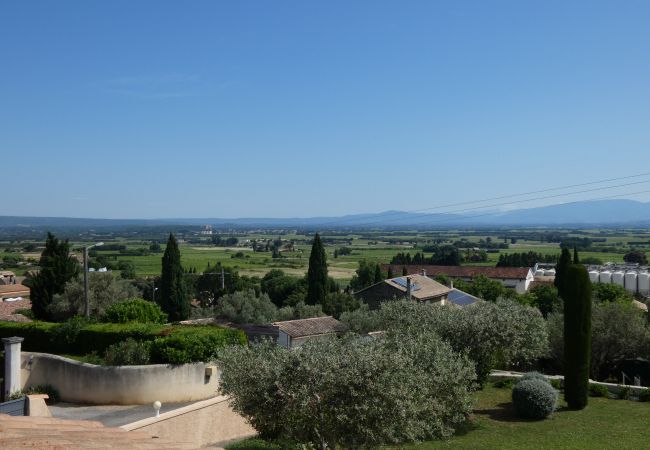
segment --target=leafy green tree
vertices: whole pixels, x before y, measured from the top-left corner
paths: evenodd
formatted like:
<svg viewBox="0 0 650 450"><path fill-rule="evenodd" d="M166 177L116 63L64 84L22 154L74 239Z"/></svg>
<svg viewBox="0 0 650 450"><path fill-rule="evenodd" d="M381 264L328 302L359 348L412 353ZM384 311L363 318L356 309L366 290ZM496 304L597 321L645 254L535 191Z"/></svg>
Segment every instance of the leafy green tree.
<svg viewBox="0 0 650 450"><path fill-rule="evenodd" d="M79 266L77 261L70 253L70 245L68 240L60 241L52 234L48 232L44 250L39 261L40 271L26 282L30 288L30 296L32 304L32 310L36 318L43 320L48 320L51 318L49 308L55 295L63 293L67 283L77 277L79 270Z"/></svg>
<svg viewBox="0 0 650 450"><path fill-rule="evenodd" d="M267 294L263 294L257 295L254 290L247 290L225 295L220 299L215 308L215 312L216 316L236 323L253 324L267 324L275 321L278 313L277 307L273 304Z"/></svg>
<svg viewBox="0 0 650 450"><path fill-rule="evenodd" d="M529 291L533 296L533 305L537 307L545 318L551 313L561 311L561 303L558 297L557 289L554 286L542 284L535 287Z"/></svg>
<svg viewBox="0 0 650 450"><path fill-rule="evenodd" d="M317 233L314 238L311 251L307 276L307 283L308 285L306 301L307 304L322 304L328 291L328 272L327 267L326 254L319 234Z"/></svg>
<svg viewBox="0 0 650 450"><path fill-rule="evenodd" d="M568 248L564 247L562 250L560 257L556 266L556 273L554 281L554 284L558 291L558 295L563 299L565 298L565 282L567 279L567 275L568 269L572 262L571 256Z"/></svg>
<svg viewBox="0 0 650 450"><path fill-rule="evenodd" d="M325 298L322 308L325 313L338 319L342 313L352 311L358 309L360 305L360 301L350 294L340 292L336 292L334 293L328 293Z"/></svg>
<svg viewBox="0 0 650 450"><path fill-rule="evenodd" d="M570 265L566 273L566 278L563 282L564 290L564 352L565 398L570 409L583 409L587 404L591 346L591 311L592 299L591 284L586 268L581 265Z"/></svg>
<svg viewBox="0 0 650 450"><path fill-rule="evenodd" d="M358 264L359 266L351 280L349 285L352 290L358 291L383 280L376 281L377 274L377 270L379 270L379 276L381 279L381 274L379 265L373 262L369 262L365 260L361 260Z"/></svg>
<svg viewBox="0 0 650 450"><path fill-rule="evenodd" d="M272 269L261 279L261 291L267 294L275 305L279 307L283 306L288 297L299 288L299 280L296 278L288 275L280 269Z"/></svg>
<svg viewBox="0 0 650 450"><path fill-rule="evenodd" d="M89 283L88 298L91 317L98 319L103 316L106 310L112 306L131 298L142 295L131 282L118 278L109 272L101 273L89 273ZM63 292L55 295L47 310L49 317L57 321L63 321L77 315L83 315L85 306L84 295L84 286L82 280L74 279L67 283Z"/></svg>
<svg viewBox="0 0 650 450"><path fill-rule="evenodd" d="M632 263L637 263L641 265L647 265L648 261L647 256L645 252L638 250L634 249L625 254L623 258L625 262Z"/></svg>
<svg viewBox="0 0 650 450"><path fill-rule="evenodd" d="M490 279L482 275L473 278L468 293L491 302L496 302L501 297L506 296L507 290L500 281Z"/></svg>
<svg viewBox="0 0 650 450"><path fill-rule="evenodd" d="M184 280L184 273L181 264L181 257L179 248L174 235L170 233L164 254L162 260L162 267L160 295L156 297L159 301L162 309L167 313L171 321L177 321L189 318L190 312L190 305Z"/></svg>
<svg viewBox="0 0 650 450"><path fill-rule="evenodd" d="M634 298L631 293L621 286L615 284L595 283L592 285L593 301L604 303L613 302L621 302L628 303L635 299Z"/></svg>
<svg viewBox="0 0 650 450"><path fill-rule="evenodd" d="M130 261L119 261L118 266L118 270L120 270L120 278L127 279L131 280L136 278L136 273L134 264Z"/></svg>

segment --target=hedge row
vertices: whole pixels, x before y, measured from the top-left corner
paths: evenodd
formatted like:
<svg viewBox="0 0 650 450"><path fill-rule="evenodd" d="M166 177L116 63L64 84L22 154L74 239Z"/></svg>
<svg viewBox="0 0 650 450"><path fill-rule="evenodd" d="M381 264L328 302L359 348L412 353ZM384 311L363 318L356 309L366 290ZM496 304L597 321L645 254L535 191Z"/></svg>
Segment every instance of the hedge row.
<svg viewBox="0 0 650 450"><path fill-rule="evenodd" d="M24 338L22 350L58 354L82 355L94 352L103 355L109 346L130 339L138 341L159 341L158 346L162 350L164 342L169 341L170 347L191 353L192 343L208 342L215 347L237 344L247 344L246 335L240 330L223 328L212 326L173 326L131 323L123 324L85 324L81 321L74 320L64 323L32 322L28 323L0 322L0 337L20 336ZM174 359L181 360L178 356L164 362L162 355L157 359L161 362L175 363ZM195 351L194 356L199 356Z"/></svg>

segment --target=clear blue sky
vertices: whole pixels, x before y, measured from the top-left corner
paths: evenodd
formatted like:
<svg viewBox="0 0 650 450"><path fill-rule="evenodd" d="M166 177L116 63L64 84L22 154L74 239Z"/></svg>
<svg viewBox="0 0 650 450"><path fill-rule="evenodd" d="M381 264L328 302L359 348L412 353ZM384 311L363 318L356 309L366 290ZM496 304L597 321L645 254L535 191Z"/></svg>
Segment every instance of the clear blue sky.
<svg viewBox="0 0 650 450"><path fill-rule="evenodd" d="M0 149L3 199L0 215L28 215L121 218L185 217L296 217L412 209L650 171L650 1L329 1L63 1L4 1L0 3ZM616 192L650 190L649 183ZM570 198L590 198L605 194L594 193ZM649 193L631 197L650 201Z"/></svg>

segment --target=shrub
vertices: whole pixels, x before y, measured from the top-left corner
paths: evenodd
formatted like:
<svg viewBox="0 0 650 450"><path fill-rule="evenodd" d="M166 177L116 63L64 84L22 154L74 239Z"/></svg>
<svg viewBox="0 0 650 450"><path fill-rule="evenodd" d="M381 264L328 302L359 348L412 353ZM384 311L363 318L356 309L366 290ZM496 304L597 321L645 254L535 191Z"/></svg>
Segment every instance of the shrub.
<svg viewBox="0 0 650 450"><path fill-rule="evenodd" d="M559 379L549 379L549 381L552 387L559 391L560 389L561 391L563 387L562 385L562 381Z"/></svg>
<svg viewBox="0 0 650 450"><path fill-rule="evenodd" d="M422 330L417 332L389 333L381 341L354 336L306 342L298 351L286 349L269 342L251 346L231 347L225 350L220 361L222 369L221 392L231 396L234 410L246 417L264 439L284 438L320 448L375 448L382 445L450 436L471 410L471 389L475 376L472 363L465 356L454 352L449 345L433 333Z"/></svg>
<svg viewBox="0 0 650 450"><path fill-rule="evenodd" d="M503 388L512 389L514 385L514 380L510 379L503 379L499 380L494 383L494 387L499 388Z"/></svg>
<svg viewBox="0 0 650 450"><path fill-rule="evenodd" d="M543 419L549 416L555 409L558 397L558 393L548 382L537 379L529 379L521 381L514 386L512 393L512 399L514 407L518 415L524 418L531 419Z"/></svg>
<svg viewBox="0 0 650 450"><path fill-rule="evenodd" d="M163 312L158 304L137 298L133 298L112 306L106 310L103 321L113 323L127 323L132 322L158 324L164 324L167 320L167 315Z"/></svg>
<svg viewBox="0 0 650 450"><path fill-rule="evenodd" d="M35 316L33 312L30 308L19 308L21 309L16 309L14 312L14 314L20 314L30 319L34 320L35 318Z"/></svg>
<svg viewBox="0 0 650 450"><path fill-rule="evenodd" d="M523 375L519 380L519 381L523 381L527 380L534 379L540 380L550 384L548 378L544 375L538 372L534 371L530 372L528 372Z"/></svg>
<svg viewBox="0 0 650 450"><path fill-rule="evenodd" d="M150 363L150 352L151 342L145 341L137 341L131 338L110 346L106 350L104 359L105 359L106 364L114 366L131 365L142 365Z"/></svg>
<svg viewBox="0 0 650 450"><path fill-rule="evenodd" d="M246 344L246 337L238 330L226 330L213 327L192 327L194 332L186 331L169 336L155 339L151 344L151 354L152 362L157 363L179 364L213 361L218 358L223 348L230 345Z"/></svg>
<svg viewBox="0 0 650 450"><path fill-rule="evenodd" d="M642 402L650 402L650 389L646 389L646 390L641 391L639 395L638 396L639 401Z"/></svg>
<svg viewBox="0 0 650 450"><path fill-rule="evenodd" d="M624 400L628 400L630 397L631 391L630 387L626 386L623 386L618 393L618 398Z"/></svg>
<svg viewBox="0 0 650 450"><path fill-rule="evenodd" d="M603 397L608 398L609 394L609 391L607 387L602 385L590 383L589 386L589 395L593 397Z"/></svg>
<svg viewBox="0 0 650 450"><path fill-rule="evenodd" d="M16 391L12 393L7 399L7 401L16 400L21 398L27 395L40 394L47 394L49 399L46 399L46 403L49 405L60 402L60 395L58 391L52 385L48 384L43 385L37 385L28 387L22 390Z"/></svg>

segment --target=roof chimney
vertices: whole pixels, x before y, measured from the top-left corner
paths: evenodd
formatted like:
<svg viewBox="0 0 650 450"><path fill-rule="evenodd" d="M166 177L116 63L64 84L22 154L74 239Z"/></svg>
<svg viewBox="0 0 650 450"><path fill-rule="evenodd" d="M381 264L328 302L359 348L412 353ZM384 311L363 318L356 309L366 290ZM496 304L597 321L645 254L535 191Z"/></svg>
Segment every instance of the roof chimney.
<svg viewBox="0 0 650 450"><path fill-rule="evenodd" d="M410 300L411 298L412 286L410 277L406 277L406 297Z"/></svg>
<svg viewBox="0 0 650 450"><path fill-rule="evenodd" d="M454 279L449 279L449 287L450 289L454 289L453 280Z"/></svg>
<svg viewBox="0 0 650 450"><path fill-rule="evenodd" d="M426 273L426 269L423 268L421 271L421 275L426 277L427 276Z"/></svg>

